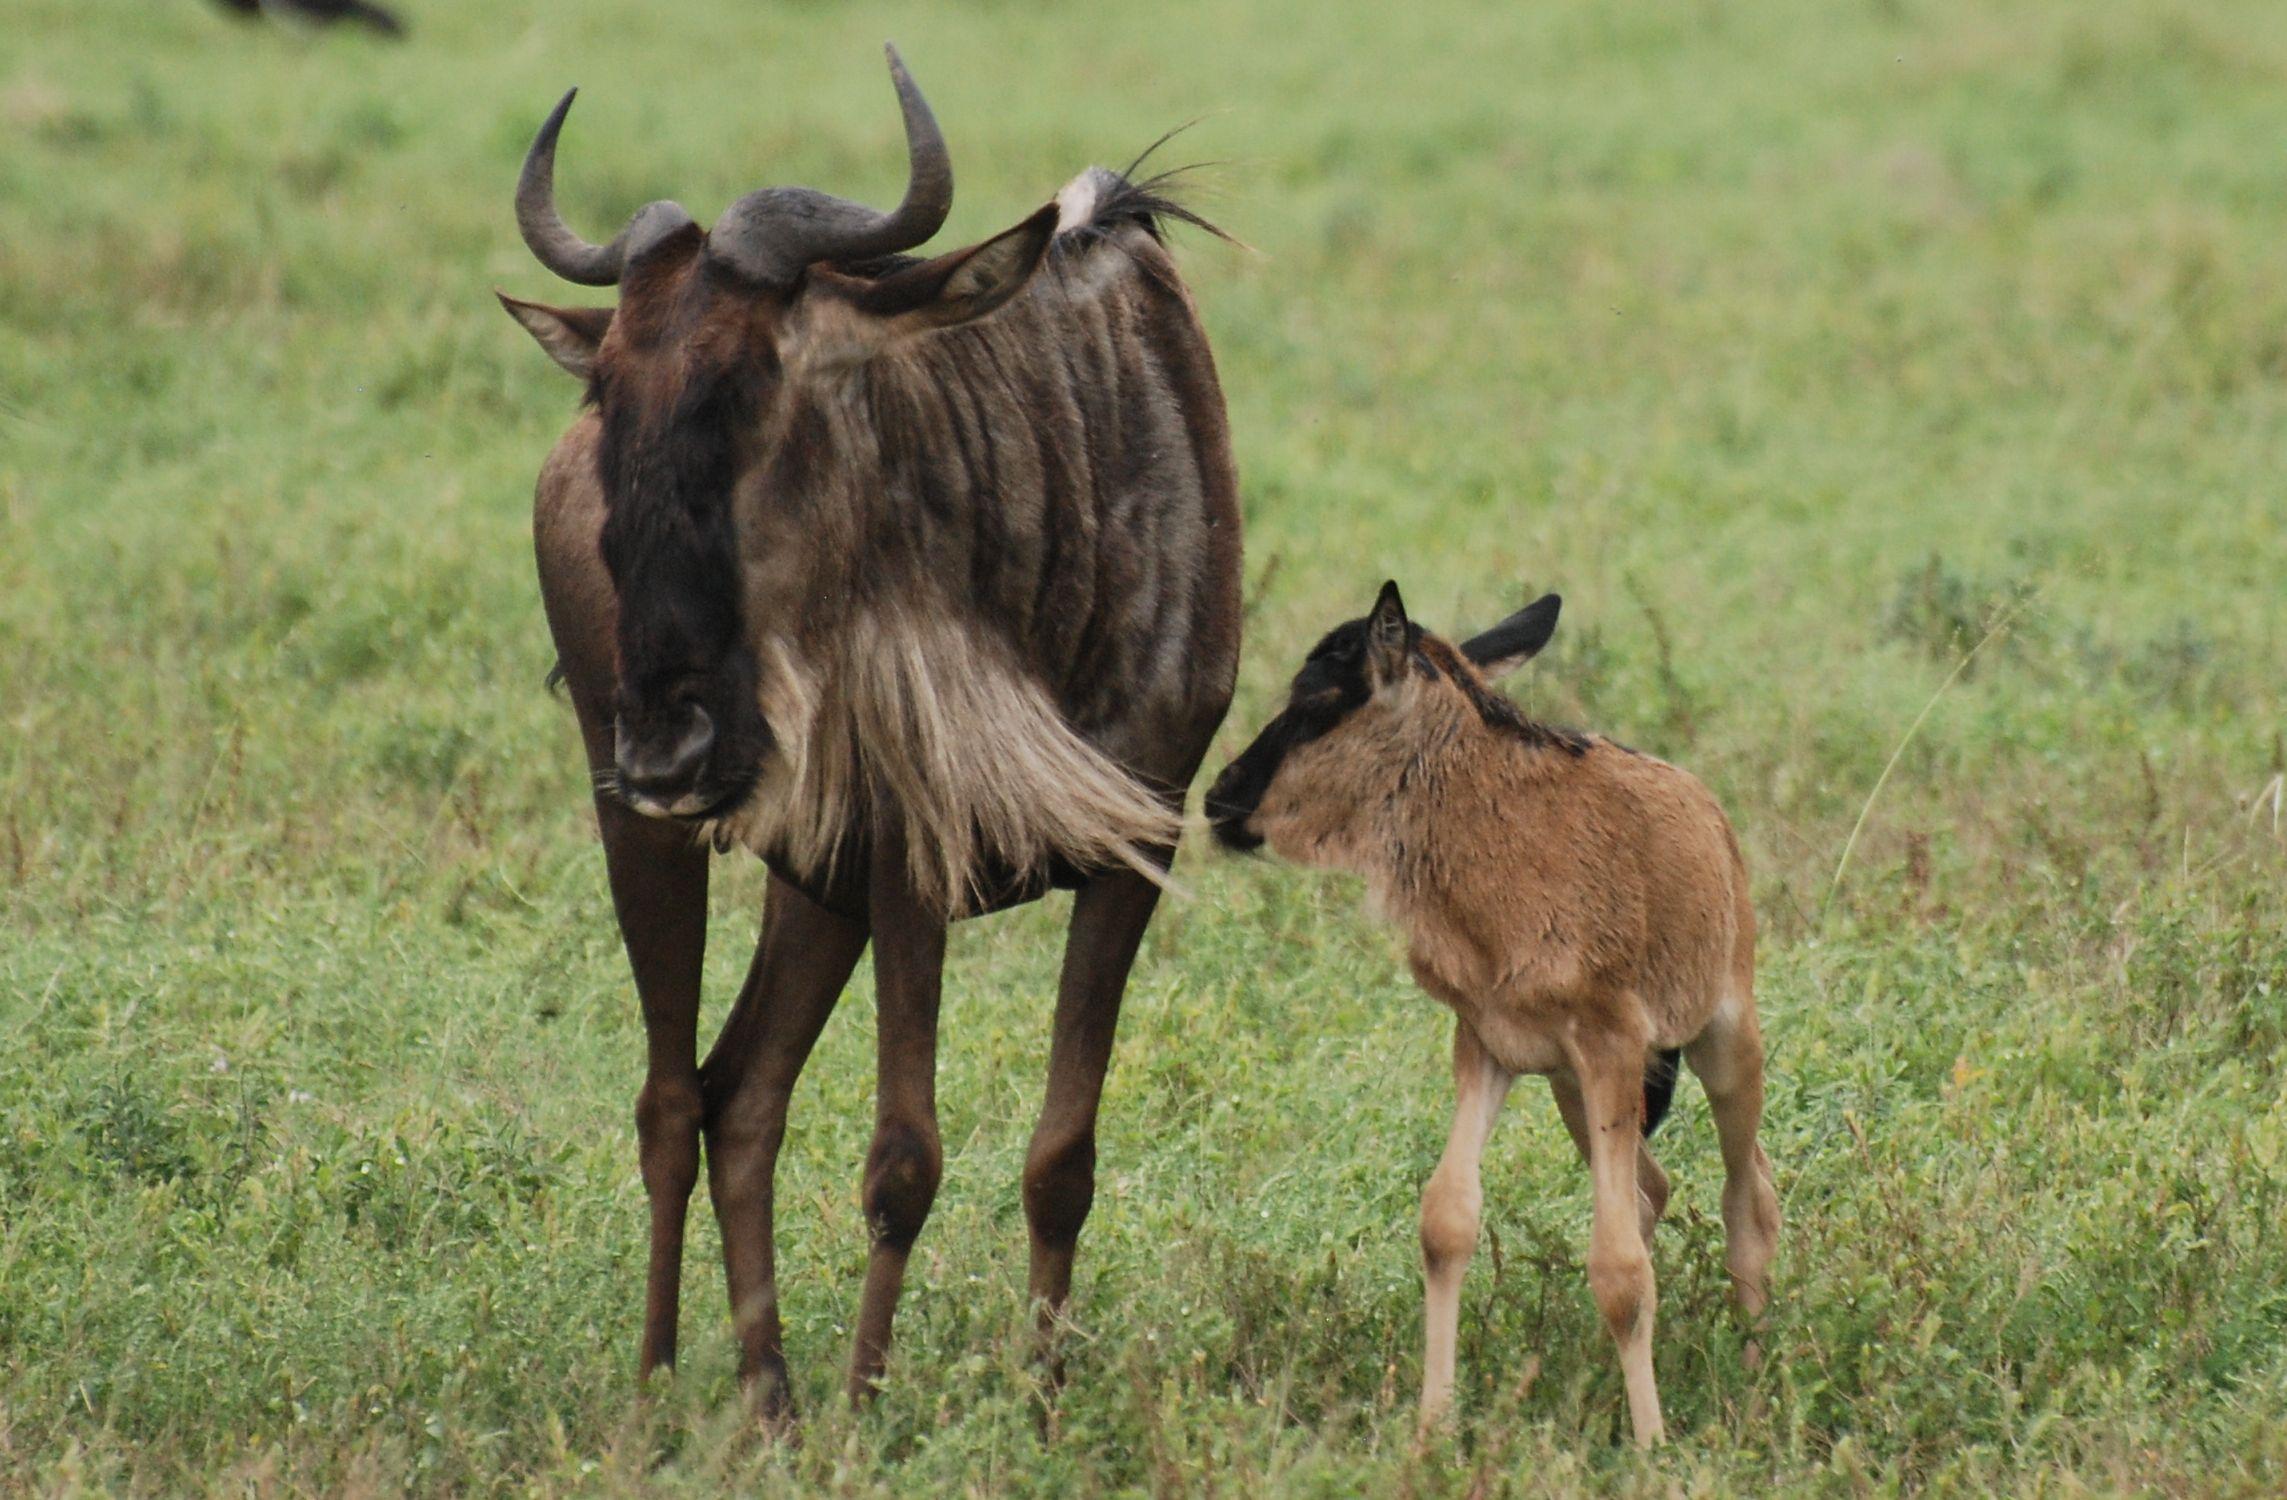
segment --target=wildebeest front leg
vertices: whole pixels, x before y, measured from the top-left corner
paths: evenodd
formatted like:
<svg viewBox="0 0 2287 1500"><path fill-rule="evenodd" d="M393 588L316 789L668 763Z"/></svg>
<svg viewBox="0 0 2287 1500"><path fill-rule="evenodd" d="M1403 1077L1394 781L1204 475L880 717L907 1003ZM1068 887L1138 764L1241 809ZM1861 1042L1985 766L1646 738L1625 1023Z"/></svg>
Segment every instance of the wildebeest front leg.
<svg viewBox="0 0 2287 1500"><path fill-rule="evenodd" d="M706 1102L707 1162L711 1195L719 1222L734 1326L741 1346L740 1374L762 1414L775 1420L789 1413L790 1399L775 1271L774 1214L775 1169L793 1088L868 939L864 923L832 913L775 877L766 896L762 934L747 978L701 1073Z"/></svg>
<svg viewBox="0 0 2287 1500"><path fill-rule="evenodd" d="M1482 1202L1480 1166L1483 1152L1514 1077L1496 1063L1467 1019L1456 1016L1453 1047L1454 1110L1447 1146L1423 1193L1419 1221L1424 1274L1424 1347L1422 1392L1417 1420L1424 1431L1433 1426L1450 1406L1455 1379L1459 1305L1462 1286L1479 1230Z"/></svg>
<svg viewBox="0 0 2287 1500"><path fill-rule="evenodd" d="M1052 1381L1062 1377L1050 1338L1069 1294L1077 1238L1093 1203L1096 1117L1127 979L1142 936L1155 909L1159 887L1136 873L1124 870L1098 876L1084 885L1075 898L1055 1013L1045 1100L1029 1146L1023 1174L1023 1198L1031 1236L1029 1285Z"/></svg>
<svg viewBox="0 0 2287 1500"><path fill-rule="evenodd" d="M576 715L590 772L598 787L595 803L614 908L637 988L645 1024L649 1065L636 1108L641 1170L649 1207L650 1245L639 1371L643 1375L676 1359L680 1273L688 1199L697 1177L703 1105L696 1062L696 1040L707 917L708 853L687 828L642 817L607 788L614 773L614 594L595 544L602 521L600 496L579 488L552 491L544 479L533 519L540 583L561 672Z"/></svg>
<svg viewBox="0 0 2287 1500"><path fill-rule="evenodd" d="M646 1297L638 1376L675 1361L679 1316L680 1271L689 1196L697 1179L703 1106L696 1061L696 1032L706 931L708 852L685 830L643 818L608 793L599 793L595 801L614 907L642 1006L647 1046L647 1073L636 1106L640 1167L648 1201L650 1228ZM608 732L596 733L597 718L576 698L592 761L609 766Z"/></svg>
<svg viewBox="0 0 2287 1500"><path fill-rule="evenodd" d="M914 891L902 828L876 838L869 894L877 994L877 1124L864 1175L861 1204L872 1241L848 1383L850 1398L858 1401L871 1394L884 1367L894 1314L911 1248L926 1221L941 1177L942 1155L934 1101L934 1077L946 918L928 909Z"/></svg>
<svg viewBox="0 0 2287 1500"><path fill-rule="evenodd" d="M683 831L652 824L610 798L597 799L614 903L640 997L646 1031L647 1075L636 1106L641 1173L648 1201L650 1228L645 1313L638 1376L674 1363L678 1336L680 1275L688 1201L696 1181L703 1107L695 1056L706 924L707 854Z"/></svg>

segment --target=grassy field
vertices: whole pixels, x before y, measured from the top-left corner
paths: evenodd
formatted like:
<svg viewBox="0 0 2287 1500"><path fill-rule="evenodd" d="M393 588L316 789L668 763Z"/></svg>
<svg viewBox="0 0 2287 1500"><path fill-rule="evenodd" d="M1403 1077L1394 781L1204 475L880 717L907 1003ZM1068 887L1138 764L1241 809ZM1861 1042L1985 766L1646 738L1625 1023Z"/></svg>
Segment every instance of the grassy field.
<svg viewBox="0 0 2287 1500"><path fill-rule="evenodd" d="M0 75L0 1492L1622 1494L2280 1494L2287 1476L2287 8L2142 0L1647 0L1088 6L409 1L406 46L237 26L194 0L11 0ZM1416 1194L1444 1138L1446 1026L1347 888L1260 863L1193 857L1131 988L1073 1313L1084 1332L1049 1440L1023 1354L1021 1158L1042 1071L1062 900L958 932L941 1079L947 1182L914 1266L888 1392L862 1417L832 1399L864 1255L855 1184L870 1123L871 989L862 972L799 1092L782 1174L782 1274L805 1440L772 1447L740 1421L711 1217L695 1208L681 1377L641 1405L631 1383L644 1249L632 1121L641 1033L530 571L528 488L576 393L491 303L490 287L574 301L517 243L508 198L522 144L563 85L580 82L560 196L591 234L663 194L707 217L746 188L789 180L889 200L902 170L879 40L894 35L944 119L962 181L948 245L1014 222L1073 172L1198 117L1172 158L1217 160L1198 201L1259 253L1183 244L1228 385L1248 518L1251 640L1226 752L1260 723L1305 642L1395 574L1429 624L1480 624L1544 586L1569 599L1557 646L1517 689L1531 704L1692 766L1731 806L1757 876L1772 1079L1767 1132L1787 1219L1768 1362L1745 1375L1723 1296L1713 1135L1693 1084L1661 1137L1679 1197L1657 1246L1669 1449L1628 1452L1618 1371L1584 1288L1587 1187L1541 1089L1520 1089L1487 1162L1487 1239L1465 1295L1459 1430L1417 1446ZM712 994L744 969L762 883L749 861L716 875Z"/></svg>

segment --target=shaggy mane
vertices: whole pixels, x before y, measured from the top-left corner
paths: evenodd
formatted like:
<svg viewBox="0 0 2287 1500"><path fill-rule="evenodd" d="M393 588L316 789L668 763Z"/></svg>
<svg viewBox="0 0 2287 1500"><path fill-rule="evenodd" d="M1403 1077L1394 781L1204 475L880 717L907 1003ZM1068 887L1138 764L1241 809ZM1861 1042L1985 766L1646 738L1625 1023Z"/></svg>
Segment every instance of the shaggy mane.
<svg viewBox="0 0 2287 1500"><path fill-rule="evenodd" d="M1516 702L1492 686L1458 649L1444 639L1418 632L1415 647L1432 666L1454 683L1467 697L1486 726L1536 748L1556 749L1576 757L1586 754L1592 742L1589 736L1579 731L1534 720Z"/></svg>

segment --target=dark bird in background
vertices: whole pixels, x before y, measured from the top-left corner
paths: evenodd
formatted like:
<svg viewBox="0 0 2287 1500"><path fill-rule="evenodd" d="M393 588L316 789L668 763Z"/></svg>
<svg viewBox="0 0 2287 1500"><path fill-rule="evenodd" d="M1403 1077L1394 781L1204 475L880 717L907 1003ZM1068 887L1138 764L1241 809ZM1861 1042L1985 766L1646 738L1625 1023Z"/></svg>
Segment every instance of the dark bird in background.
<svg viewBox="0 0 2287 1500"><path fill-rule="evenodd" d="M250 17L281 13L309 23L328 24L344 21L359 22L384 35L401 38L406 30L401 21L390 11L362 0L218 0L227 8L236 13Z"/></svg>

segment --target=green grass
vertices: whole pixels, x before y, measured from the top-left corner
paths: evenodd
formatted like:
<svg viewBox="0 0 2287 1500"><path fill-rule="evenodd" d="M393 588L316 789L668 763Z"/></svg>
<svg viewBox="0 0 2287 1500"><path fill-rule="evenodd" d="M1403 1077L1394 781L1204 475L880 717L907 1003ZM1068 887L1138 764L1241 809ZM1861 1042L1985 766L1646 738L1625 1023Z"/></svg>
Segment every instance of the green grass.
<svg viewBox="0 0 2287 1500"><path fill-rule="evenodd" d="M2279 798L2287 747L2287 13L2273 3L1573 0L1501 7L1205 0L1157 7L405 2L408 46L235 27L193 0L14 0L0 60L0 1490L46 1492L1620 1493L2278 1494L2287 1483L2287 876ZM948 1179L914 1266L888 1393L863 1417L833 1399L863 1256L855 1187L870 1116L870 997L862 973L800 1089L782 1175L783 1277L805 1442L761 1444L739 1418L711 1219L695 1212L680 1379L643 1406L632 1385L644 1221L631 1122L642 1041L528 562L528 485L575 395L488 294L564 295L517 244L507 197L522 144L565 83L586 86L563 151L562 201L590 234L664 193L701 216L769 181L892 197L900 161L879 40L894 35L944 118L962 181L949 244L1013 223L1072 173L1202 116L1172 156L1219 159L1201 202L1260 254L1189 238L1182 251L1222 359L1248 507L1252 633L1226 752L1260 722L1303 645L1394 573L1430 624L1478 624L1544 586L1568 595L1559 644L1519 689L1535 705L1692 766L1733 809L1757 877L1772 1076L1768 1132L1787 1218L1768 1363L1746 1375L1723 1299L1712 1131L1690 1085L1660 1139L1680 1195L1658 1246L1668 1450L1628 1452L1618 1372L1584 1289L1586 1187L1541 1090L1521 1089L1487 1162L1487 1233L1465 1299L1460 1430L1417 1449L1414 1201L1443 1137L1445 1025L1347 889L1261 863L1192 859L1131 988L1073 1313L1084 1331L1050 1442L1022 1354L1020 1158L1038 1093L1062 902L963 928L952 945L941 1087ZM719 862L709 976L719 998L744 966L761 887L751 863ZM1965 650L2010 607L2016 622L1944 693L1903 753L1830 900L1838 857L1885 762Z"/></svg>

